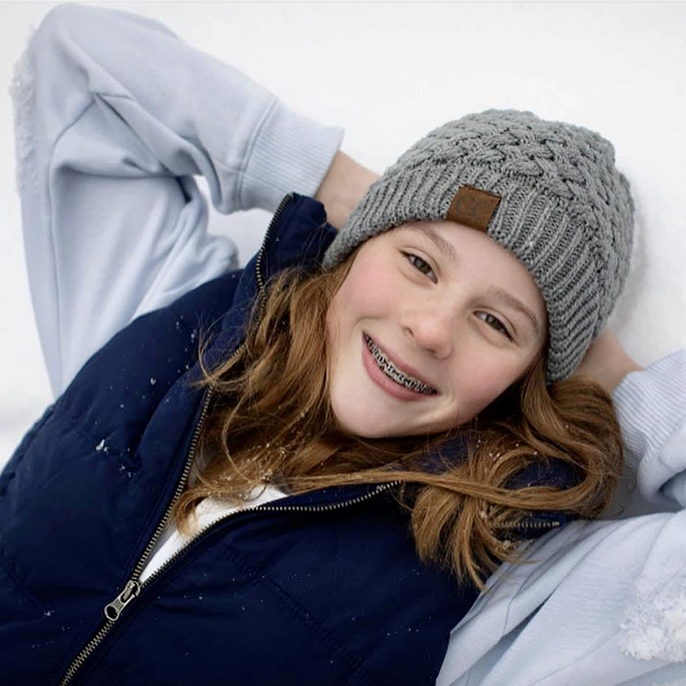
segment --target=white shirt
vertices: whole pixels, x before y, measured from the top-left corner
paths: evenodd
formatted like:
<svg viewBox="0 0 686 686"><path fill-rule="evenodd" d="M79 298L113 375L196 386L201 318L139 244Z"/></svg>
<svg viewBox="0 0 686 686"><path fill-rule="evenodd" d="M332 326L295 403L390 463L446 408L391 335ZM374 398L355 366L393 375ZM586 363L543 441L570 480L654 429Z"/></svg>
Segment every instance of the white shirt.
<svg viewBox="0 0 686 686"><path fill-rule="evenodd" d="M189 536L182 535L178 530L173 519L157 543L150 558L141 575L140 581L143 582L164 565L164 563L200 534L205 529L219 520L245 508L253 508L286 496L285 494L276 488L265 486L264 489L255 489L252 493L255 499L248 499L241 505L236 505L220 499L206 498L199 503L195 511L197 523L194 527L194 532Z"/></svg>

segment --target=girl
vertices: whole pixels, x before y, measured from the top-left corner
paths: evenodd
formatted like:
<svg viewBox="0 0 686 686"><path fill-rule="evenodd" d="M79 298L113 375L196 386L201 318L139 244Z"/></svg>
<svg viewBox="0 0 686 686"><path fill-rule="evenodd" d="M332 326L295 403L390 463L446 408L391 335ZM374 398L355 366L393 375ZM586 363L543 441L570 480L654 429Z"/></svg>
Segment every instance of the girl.
<svg viewBox="0 0 686 686"><path fill-rule="evenodd" d="M572 375L605 323L624 281L632 239L633 203L607 141L585 129L538 119L529 113L490 111L449 123L424 137L363 194L373 176L337 152L341 131L304 120L228 66L190 49L159 24L123 12L69 5L51 11L30 43L18 90L22 206L32 291L56 400L29 432L1 475L2 549L3 683L433 684L444 658L450 631L469 611L489 573L503 560L517 560L516 543L602 512L621 470L620 434L607 391L637 365L624 354L594 380ZM224 212L255 206L276 210L261 249L244 270L233 269L230 245L205 234L207 212L193 175L206 176L215 208ZM595 375L598 365L587 357L585 370Z"/></svg>

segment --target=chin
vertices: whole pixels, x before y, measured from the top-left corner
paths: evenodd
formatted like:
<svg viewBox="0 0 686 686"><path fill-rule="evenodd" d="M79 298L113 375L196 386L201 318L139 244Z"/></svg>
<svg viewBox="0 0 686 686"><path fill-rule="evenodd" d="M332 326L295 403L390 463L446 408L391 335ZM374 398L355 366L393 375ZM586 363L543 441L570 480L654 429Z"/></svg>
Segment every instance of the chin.
<svg viewBox="0 0 686 686"><path fill-rule="evenodd" d="M336 416L337 425L342 432L350 435L362 438L372 439L385 438L394 435L383 429L383 423L376 423L372 424L368 421L356 421L353 419Z"/></svg>
<svg viewBox="0 0 686 686"><path fill-rule="evenodd" d="M366 438L370 439L387 437L399 434L393 434L392 430L388 430L388 417L380 417L373 412L370 408L359 407L355 408L351 406L351 403L345 403L341 406L332 400L332 409L338 428L344 433L362 438Z"/></svg>

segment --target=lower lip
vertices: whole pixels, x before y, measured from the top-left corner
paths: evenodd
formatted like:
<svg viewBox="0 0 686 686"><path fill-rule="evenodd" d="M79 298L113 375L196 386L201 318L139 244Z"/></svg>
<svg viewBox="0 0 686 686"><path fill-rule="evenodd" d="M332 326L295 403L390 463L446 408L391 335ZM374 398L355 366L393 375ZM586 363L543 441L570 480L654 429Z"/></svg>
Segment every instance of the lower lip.
<svg viewBox="0 0 686 686"><path fill-rule="evenodd" d="M363 333L362 340L362 359L363 365L372 381L383 390L390 395L399 400L406 401L415 401L432 397L428 395L416 392L398 384L385 375L378 366L368 346Z"/></svg>

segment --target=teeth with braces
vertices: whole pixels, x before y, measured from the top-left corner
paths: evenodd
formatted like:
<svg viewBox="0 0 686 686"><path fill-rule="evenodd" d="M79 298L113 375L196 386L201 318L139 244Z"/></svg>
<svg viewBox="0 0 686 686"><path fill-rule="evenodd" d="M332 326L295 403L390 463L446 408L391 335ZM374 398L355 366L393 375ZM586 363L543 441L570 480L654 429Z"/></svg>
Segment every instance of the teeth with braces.
<svg viewBox="0 0 686 686"><path fill-rule="evenodd" d="M435 389L417 379L402 372L385 356L371 338L365 334L365 340L369 349L382 372L387 376L397 383L416 392L428 395L432 395L436 393Z"/></svg>

